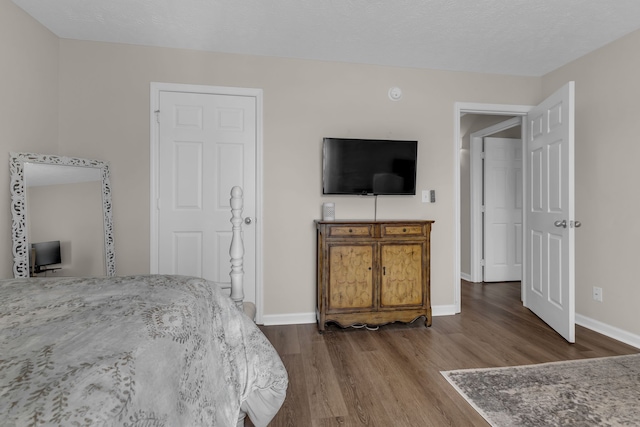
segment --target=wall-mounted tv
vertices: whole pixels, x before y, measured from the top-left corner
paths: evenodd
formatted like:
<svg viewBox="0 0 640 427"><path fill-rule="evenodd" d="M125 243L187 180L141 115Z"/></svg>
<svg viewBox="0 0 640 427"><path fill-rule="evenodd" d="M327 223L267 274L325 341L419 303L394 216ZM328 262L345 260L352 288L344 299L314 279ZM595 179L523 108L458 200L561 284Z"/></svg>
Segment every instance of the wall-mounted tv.
<svg viewBox="0 0 640 427"><path fill-rule="evenodd" d="M417 141L399 140L355 139L339 138L323 138L323 195L416 195L416 186Z"/></svg>

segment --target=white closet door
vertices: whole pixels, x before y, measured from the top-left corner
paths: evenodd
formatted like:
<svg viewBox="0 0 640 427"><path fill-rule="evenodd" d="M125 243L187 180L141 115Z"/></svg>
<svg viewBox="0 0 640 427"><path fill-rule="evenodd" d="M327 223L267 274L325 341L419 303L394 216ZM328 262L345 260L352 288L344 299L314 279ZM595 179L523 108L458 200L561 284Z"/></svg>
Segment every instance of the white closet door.
<svg viewBox="0 0 640 427"><path fill-rule="evenodd" d="M256 171L256 102L255 97L162 91L160 95L159 129L158 237L159 273L197 276L216 281L228 282L230 269L231 213L229 200L231 188L237 185L243 187L244 197L243 217L255 218ZM245 300L255 302L255 273L256 239L255 224L243 224L245 253L244 268Z"/></svg>
<svg viewBox="0 0 640 427"><path fill-rule="evenodd" d="M522 276L522 145L520 139L497 138L484 138L484 187L485 191L484 240L484 282L520 281Z"/></svg>

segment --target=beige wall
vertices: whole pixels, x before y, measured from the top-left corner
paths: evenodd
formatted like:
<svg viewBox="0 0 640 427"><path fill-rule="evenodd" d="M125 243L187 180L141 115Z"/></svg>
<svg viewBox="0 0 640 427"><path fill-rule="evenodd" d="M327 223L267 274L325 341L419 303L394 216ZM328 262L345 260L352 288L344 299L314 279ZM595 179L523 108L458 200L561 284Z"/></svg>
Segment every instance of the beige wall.
<svg viewBox="0 0 640 427"><path fill-rule="evenodd" d="M323 136L419 139L418 189L436 189L438 200L436 204L422 204L419 197L378 198L378 218L423 218L435 220L432 248L432 298L434 306L454 304L454 261L453 114L455 101L497 103L532 104L540 98L540 79L270 58L89 42L60 40L60 150L65 154L111 161L116 255L119 274L146 273L149 267L149 82L164 82L262 88L264 92L264 274L265 315L314 312L315 299L315 236L313 220L320 217L322 202L335 201L337 218L373 218L373 198L321 196L321 142ZM390 101L386 94L391 86L401 86L405 97L399 102Z"/></svg>
<svg viewBox="0 0 640 427"><path fill-rule="evenodd" d="M0 0L0 127L2 134L0 145L0 197L2 201L0 212L0 278L13 277L13 264L11 230L11 214L9 206L10 194L10 177L8 169L9 152L27 151L53 154L57 154L58 120L58 38L26 14L9 0Z"/></svg>
<svg viewBox="0 0 640 427"><path fill-rule="evenodd" d="M546 75L542 80L544 93L548 95L566 82L572 80L576 81L576 182L576 217L583 225L576 233L576 313L638 335L640 331L639 311L640 291L634 273L639 254L640 226L638 219L640 200L637 184L640 180L638 161L640 157L640 140L638 136L640 80L640 30ZM595 302L592 298L592 286L603 288L603 303Z"/></svg>

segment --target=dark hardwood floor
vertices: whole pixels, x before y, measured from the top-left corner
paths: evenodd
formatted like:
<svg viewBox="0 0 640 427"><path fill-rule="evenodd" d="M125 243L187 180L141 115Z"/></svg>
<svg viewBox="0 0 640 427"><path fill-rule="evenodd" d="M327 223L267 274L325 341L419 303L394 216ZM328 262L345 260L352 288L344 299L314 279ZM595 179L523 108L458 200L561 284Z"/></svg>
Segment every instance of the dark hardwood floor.
<svg viewBox="0 0 640 427"><path fill-rule="evenodd" d="M426 329L422 318L411 324L389 324L376 330L341 328L331 324L323 334L318 334L316 324L260 327L281 356L289 373L288 394L283 406L269 426L313 427L332 426L376 426L387 427L410 426L488 426L486 422L445 380L439 371L470 368L508 366L636 353L640 350L576 325L576 344L569 344L520 303L520 282L482 284L462 283L462 313L458 315L434 317L432 327Z"/></svg>

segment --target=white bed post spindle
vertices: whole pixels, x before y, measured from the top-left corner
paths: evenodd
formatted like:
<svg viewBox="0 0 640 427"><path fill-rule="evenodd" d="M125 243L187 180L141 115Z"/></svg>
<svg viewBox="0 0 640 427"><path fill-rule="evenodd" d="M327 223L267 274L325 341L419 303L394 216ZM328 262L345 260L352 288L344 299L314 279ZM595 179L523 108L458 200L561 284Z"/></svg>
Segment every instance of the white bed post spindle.
<svg viewBox="0 0 640 427"><path fill-rule="evenodd" d="M231 298L235 303L239 309L244 310L243 305L244 294L243 287L243 277L244 273L243 268L244 247L241 233L242 233L243 190L238 186L234 186L231 191L231 197L230 201L232 216L231 220L232 226L232 239L229 252L231 259L231 270L230 274L231 284Z"/></svg>

